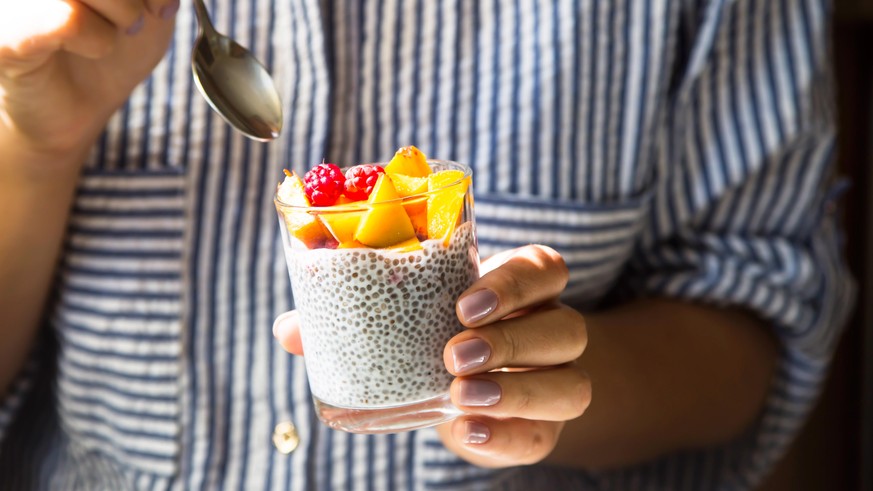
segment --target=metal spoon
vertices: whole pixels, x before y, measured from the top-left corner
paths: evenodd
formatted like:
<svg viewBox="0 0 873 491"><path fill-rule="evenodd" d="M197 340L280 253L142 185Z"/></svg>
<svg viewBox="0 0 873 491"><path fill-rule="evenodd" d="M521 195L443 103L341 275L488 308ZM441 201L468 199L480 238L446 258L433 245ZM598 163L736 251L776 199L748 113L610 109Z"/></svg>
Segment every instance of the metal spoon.
<svg viewBox="0 0 873 491"><path fill-rule="evenodd" d="M192 71L197 87L212 108L230 124L248 137L260 141L269 141L278 137L283 125L282 106L278 93L266 68L247 50L231 39L215 30L202 0L195 0L194 5L200 28L192 56Z"/></svg>

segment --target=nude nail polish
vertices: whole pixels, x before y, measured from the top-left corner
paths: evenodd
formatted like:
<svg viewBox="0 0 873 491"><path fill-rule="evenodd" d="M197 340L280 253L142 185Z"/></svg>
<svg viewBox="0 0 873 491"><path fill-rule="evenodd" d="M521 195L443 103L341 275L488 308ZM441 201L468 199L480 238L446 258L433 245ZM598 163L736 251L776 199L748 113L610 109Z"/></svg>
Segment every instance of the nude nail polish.
<svg viewBox="0 0 873 491"><path fill-rule="evenodd" d="M481 423L473 421L467 421L465 424L465 432L464 443L469 444L482 444L487 442L490 438L490 429L485 425Z"/></svg>
<svg viewBox="0 0 873 491"><path fill-rule="evenodd" d="M458 304L459 309L464 321L469 322L475 322L485 317L496 309L498 302L498 297L494 292L488 289L484 289L476 292L460 300Z"/></svg>
<svg viewBox="0 0 873 491"><path fill-rule="evenodd" d="M492 406L500 401L502 394L501 388L497 383L487 380L481 380L472 379L468 380L462 380L460 383L458 400L461 405L475 407L483 407Z"/></svg>
<svg viewBox="0 0 873 491"><path fill-rule="evenodd" d="M451 347L451 352L455 373L462 373L476 368L483 365L491 357L491 348L483 339L474 338L456 344Z"/></svg>
<svg viewBox="0 0 873 491"><path fill-rule="evenodd" d="M135 22L126 29L126 34L129 36L133 36L140 32L143 28L145 24L145 18L142 14Z"/></svg>
<svg viewBox="0 0 873 491"><path fill-rule="evenodd" d="M159 16L164 20L168 20L174 16L177 12L179 10L180 4L179 0L172 0L162 7L159 12Z"/></svg>

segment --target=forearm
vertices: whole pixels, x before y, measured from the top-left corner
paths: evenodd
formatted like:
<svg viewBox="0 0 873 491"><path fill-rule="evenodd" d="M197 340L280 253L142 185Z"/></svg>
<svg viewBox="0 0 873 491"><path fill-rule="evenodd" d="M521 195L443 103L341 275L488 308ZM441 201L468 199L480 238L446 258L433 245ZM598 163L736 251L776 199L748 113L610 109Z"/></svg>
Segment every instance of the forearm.
<svg viewBox="0 0 873 491"><path fill-rule="evenodd" d="M4 137L0 128L0 237L0 398L4 394L28 355L44 309L62 243L78 173L87 150L85 144L73 151L57 156L26 150L23 145Z"/></svg>
<svg viewBox="0 0 873 491"><path fill-rule="evenodd" d="M754 421L763 406L777 362L777 345L764 323L744 313L661 299L637 301L612 310L586 316L589 344L579 362L592 378L592 403L584 415L567 423L557 446L546 461L552 464L598 469L617 467L641 462L675 450L719 444L736 437Z"/></svg>

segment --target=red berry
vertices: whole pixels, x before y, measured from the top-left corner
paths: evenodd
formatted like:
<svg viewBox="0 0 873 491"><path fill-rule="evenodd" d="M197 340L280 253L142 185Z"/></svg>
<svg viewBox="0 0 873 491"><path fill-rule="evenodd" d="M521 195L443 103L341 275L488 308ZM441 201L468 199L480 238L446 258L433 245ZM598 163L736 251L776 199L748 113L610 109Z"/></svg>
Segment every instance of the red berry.
<svg viewBox="0 0 873 491"><path fill-rule="evenodd" d="M372 164L363 164L348 169L345 176L345 188L344 193L351 201L366 200L372 191L380 175L385 173L384 169L380 166Z"/></svg>
<svg viewBox="0 0 873 491"><path fill-rule="evenodd" d="M333 206L343 191L345 179L340 168L334 164L326 163L322 163L307 172L304 177L304 186L306 194L313 206Z"/></svg>

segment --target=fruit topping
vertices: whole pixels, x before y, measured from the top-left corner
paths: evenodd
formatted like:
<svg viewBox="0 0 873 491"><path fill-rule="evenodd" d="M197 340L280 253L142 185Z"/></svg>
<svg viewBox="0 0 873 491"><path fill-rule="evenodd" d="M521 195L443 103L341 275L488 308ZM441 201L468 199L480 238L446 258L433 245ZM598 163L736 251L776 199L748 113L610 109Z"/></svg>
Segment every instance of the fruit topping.
<svg viewBox="0 0 873 491"><path fill-rule="evenodd" d="M327 238L325 231L318 219L308 212L298 209L284 209L282 214L285 220L285 224L290 234L302 242L309 248L321 247ZM286 178L277 190L277 198L285 204L297 207L307 207L311 206L304 189L304 184L296 174L286 171Z"/></svg>
<svg viewBox="0 0 873 491"><path fill-rule="evenodd" d="M386 172L391 175L398 174L415 177L425 177L432 173L432 171L426 160L426 156L419 149L414 146L408 146L399 148L389 163L385 168Z"/></svg>
<svg viewBox="0 0 873 491"><path fill-rule="evenodd" d="M404 252L420 250L422 241L438 240L447 246L460 221L464 219L465 201L471 181L461 170L433 171L422 152L414 146L401 147L384 168L377 164L363 164L348 168L344 174L336 164L322 163L307 172L304 179L286 170L286 178L277 191L279 201L292 206L279 208L290 234L310 248L384 248ZM320 209L304 210L314 206Z"/></svg>
<svg viewBox="0 0 873 491"><path fill-rule="evenodd" d="M347 198L353 201L364 200L368 198L380 175L384 174L385 170L380 166L372 164L363 164L351 168L347 170L345 175L344 194Z"/></svg>
<svg viewBox="0 0 873 491"><path fill-rule="evenodd" d="M313 206L325 207L334 205L344 190L345 177L340 169L337 165L328 163L323 163L318 165L306 173L304 177L306 195Z"/></svg>
<svg viewBox="0 0 873 491"><path fill-rule="evenodd" d="M370 207L362 217L355 234L355 240L371 247L382 248L392 246L408 240L415 238L415 231L409 217L399 199L400 198L390 178L386 175L381 175L378 180L368 200Z"/></svg>
<svg viewBox="0 0 873 491"><path fill-rule="evenodd" d="M406 197L427 192L428 188L428 181L427 177L414 177L401 174L389 174L397 192L402 197Z"/></svg>
<svg viewBox="0 0 873 491"><path fill-rule="evenodd" d="M354 240L355 233L358 228L363 212L361 208L352 206L350 211L342 211L343 206L337 206L337 211L331 210L319 214L320 219L339 244L347 244Z"/></svg>
<svg viewBox="0 0 873 491"><path fill-rule="evenodd" d="M459 220L464 203L464 199L470 179L464 179L464 172L457 170L444 170L428 176L428 185L429 193L427 203L427 227L428 237L432 239L440 239L447 244Z"/></svg>

